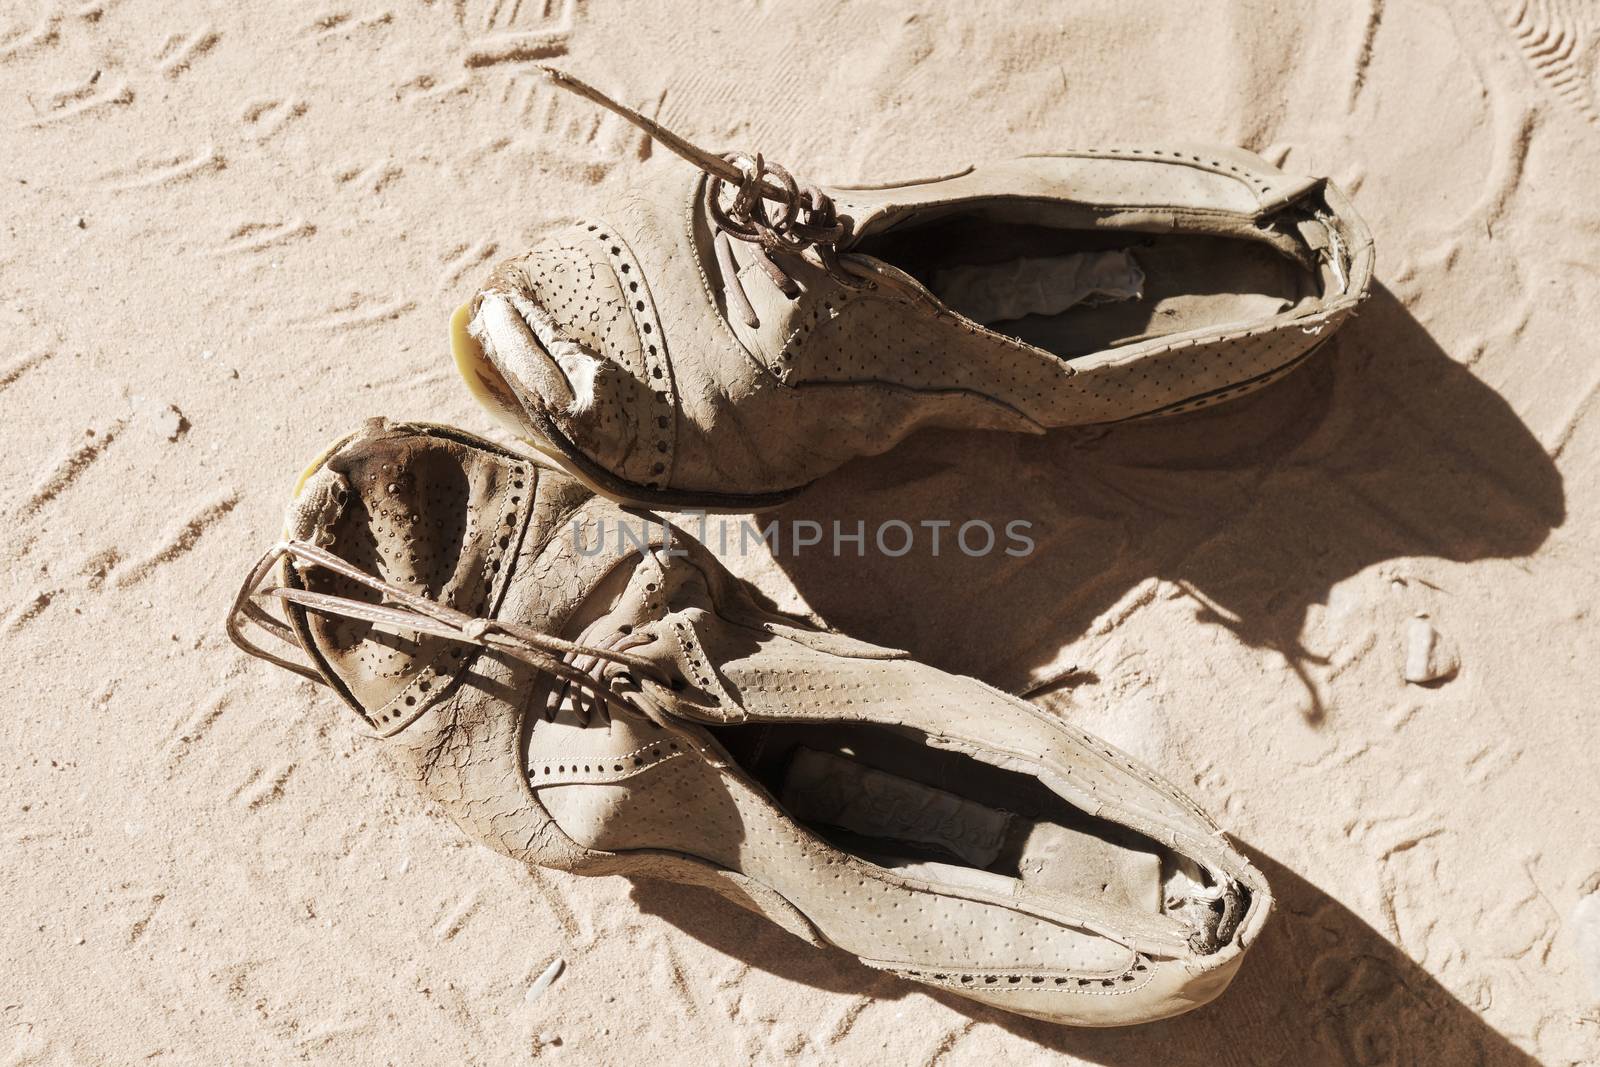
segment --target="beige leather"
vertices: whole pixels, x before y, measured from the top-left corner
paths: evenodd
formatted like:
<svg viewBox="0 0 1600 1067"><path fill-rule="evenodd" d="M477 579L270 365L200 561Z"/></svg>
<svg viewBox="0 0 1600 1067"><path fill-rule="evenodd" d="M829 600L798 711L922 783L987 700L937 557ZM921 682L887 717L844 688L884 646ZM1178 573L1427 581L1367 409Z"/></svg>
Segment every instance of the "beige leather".
<svg viewBox="0 0 1600 1067"><path fill-rule="evenodd" d="M1334 332L1366 294L1372 267L1371 237L1343 195L1325 180L1287 175L1240 149L1093 149L986 164L953 177L881 188L825 190L854 226L837 250L865 287L845 285L812 256L774 255L795 286L787 293L761 267L754 244L732 241L734 272L757 317L753 326L729 309L729 279L715 254L704 176L674 158L647 165L634 189L596 218L554 234L533 250L500 266L474 300L469 361L481 360L506 402L497 412L592 486L617 498L661 505L748 506L780 499L852 457L884 451L917 428L931 425L1028 431L1182 412L1240 395L1283 375ZM1054 318L980 325L925 289L939 266L1038 255L1040 245L1126 249L1146 279L1138 299L1078 306Z"/></svg>
<svg viewBox="0 0 1600 1067"><path fill-rule="evenodd" d="M640 548L615 536L617 522L642 532L640 517L494 445L439 428L370 424L335 450L308 479L290 513L288 534L356 561L402 589L604 649L623 647L648 662L607 678L621 705L580 700L522 657L289 609L307 653L367 724L389 740L424 789L473 837L523 862L583 873L667 877L709 886L811 941L831 943L878 967L1022 1014L1079 1025L1118 1025L1165 1017L1206 1002L1225 986L1271 910L1266 883L1191 800L1125 755L1023 701L913 659L769 612L704 549L678 530L669 551L658 526ZM849 818L799 820L778 801L785 790L861 789L829 809ZM288 586L373 600L376 595L305 565L285 570ZM982 844L979 852L938 848L942 836ZM840 760L860 763L860 773L837 773Z"/></svg>

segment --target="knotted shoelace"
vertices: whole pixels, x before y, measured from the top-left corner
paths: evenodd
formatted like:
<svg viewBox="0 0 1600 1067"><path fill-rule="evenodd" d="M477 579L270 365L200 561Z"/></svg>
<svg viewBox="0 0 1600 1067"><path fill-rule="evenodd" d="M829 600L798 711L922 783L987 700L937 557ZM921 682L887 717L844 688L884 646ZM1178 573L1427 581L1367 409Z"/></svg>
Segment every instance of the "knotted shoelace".
<svg viewBox="0 0 1600 1067"><path fill-rule="evenodd" d="M320 613L364 621L383 628L427 634L473 646L507 653L558 679L542 712L550 720L565 702L588 723L597 710L636 713L684 741L718 767L725 762L669 714L658 690L678 688L680 684L667 676L659 664L629 651L656 639L651 634L620 628L598 646L565 640L514 622L473 616L375 577L326 549L304 541L288 539L272 547L253 567L232 604L226 626L229 637L241 650L324 685L329 683L319 670L260 647L245 635L246 624L255 624L277 639L297 648L301 645L292 627L263 609L261 600L278 600ZM271 570L286 556L302 566L320 567L382 594L385 602L375 603L281 585L263 587Z"/></svg>
<svg viewBox="0 0 1600 1067"><path fill-rule="evenodd" d="M706 173L711 179L707 190L708 208L714 230L714 245L730 308L752 329L759 327L759 319L739 277L730 238L753 245L754 259L778 289L793 300L801 289L783 263L783 258L811 256L836 282L854 290L869 287L876 283L852 273L840 259L837 246L851 234L851 220L838 214L831 199L816 184L799 182L788 170L755 154L736 152L720 156L699 147L571 75L547 66L539 68L552 83L615 113Z"/></svg>

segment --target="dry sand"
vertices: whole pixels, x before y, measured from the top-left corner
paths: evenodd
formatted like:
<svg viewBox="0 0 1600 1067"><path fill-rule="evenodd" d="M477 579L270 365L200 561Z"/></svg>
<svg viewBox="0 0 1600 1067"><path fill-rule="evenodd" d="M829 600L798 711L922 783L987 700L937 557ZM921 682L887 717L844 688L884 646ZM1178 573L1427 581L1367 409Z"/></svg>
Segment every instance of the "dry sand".
<svg viewBox="0 0 1600 1067"><path fill-rule="evenodd" d="M0 11L0 304L4 522L0 1063L1032 1063L1496 1063L1600 1061L1600 721L1595 700L1600 237L1600 11L1578 0L1089 2L1063 6L972 0L910 14L901 5L507 0L320 0L249 4L147 0L6 0ZM322 445L371 413L489 427L448 366L445 319L490 262L628 182L647 146L625 126L527 76L528 56L558 60L705 143L754 148L823 180L869 180L947 171L986 154L1180 138L1231 141L1344 183L1376 231L1383 288L1315 365L1253 399L1194 419L1044 438L925 434L884 458L856 463L791 508L791 517L1029 519L1040 547L1031 558L733 559L771 594L855 634L1012 687L1053 669L1064 682L1040 699L1184 783L1258 859L1280 894L1280 912L1223 1001L1184 1019L1126 1032L1072 1032L976 1009L814 950L703 893L527 871L473 846L400 782L327 694L233 652L219 619L242 570L273 535L294 474ZM1447 680L1405 682L1431 640Z"/></svg>

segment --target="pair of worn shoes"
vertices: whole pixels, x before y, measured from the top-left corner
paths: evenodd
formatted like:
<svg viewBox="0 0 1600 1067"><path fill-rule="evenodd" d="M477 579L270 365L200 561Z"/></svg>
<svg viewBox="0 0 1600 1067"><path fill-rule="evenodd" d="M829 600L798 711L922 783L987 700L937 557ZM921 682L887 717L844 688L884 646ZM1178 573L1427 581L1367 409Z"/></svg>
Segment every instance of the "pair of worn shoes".
<svg viewBox="0 0 1600 1067"><path fill-rule="evenodd" d="M1325 181L1290 177L1238 150L1091 149L986 166L941 179L867 189L807 186L759 156L711 156L573 79L552 78L636 122L700 170L676 170L501 267L453 324L455 356L475 393L537 452L517 452L443 426L372 421L321 456L297 486L282 540L255 566L233 607L228 630L248 650L331 686L468 833L519 861L577 873L659 877L707 886L811 943L835 945L874 966L1014 1012L1084 1026L1162 1019L1208 1001L1224 988L1271 910L1267 884L1200 808L1133 759L1019 698L773 611L687 534L630 506L757 509L787 498L850 457L882 451L922 425L1040 430L1184 411L1257 387L1301 362L1364 297L1372 263L1369 237L1343 197ZM247 622L300 647L302 660L258 647Z"/></svg>

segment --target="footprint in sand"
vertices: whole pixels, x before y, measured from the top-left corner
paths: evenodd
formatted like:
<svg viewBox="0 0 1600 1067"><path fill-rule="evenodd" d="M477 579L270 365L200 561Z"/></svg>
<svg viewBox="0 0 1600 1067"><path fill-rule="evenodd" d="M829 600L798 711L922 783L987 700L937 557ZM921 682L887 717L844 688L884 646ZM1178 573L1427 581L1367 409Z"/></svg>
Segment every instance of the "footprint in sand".
<svg viewBox="0 0 1600 1067"><path fill-rule="evenodd" d="M237 118L244 137L257 142L264 142L275 136L294 120L305 114L308 106L305 102L293 97L282 98L258 97L246 101Z"/></svg>
<svg viewBox="0 0 1600 1067"><path fill-rule="evenodd" d="M596 182L621 162L648 158L651 139L629 123L611 114L600 114L547 83L543 78L509 69L495 73L478 92L496 102L497 113L515 115L518 138L502 138L473 148L456 162L466 168L482 165L483 157L524 141L536 145L539 165L555 174L580 182ZM653 99L635 99L626 102L651 118L659 117L666 98L664 92Z"/></svg>
<svg viewBox="0 0 1600 1067"><path fill-rule="evenodd" d="M140 558L119 569L114 578L114 585L124 588L147 580L167 565L187 554L204 534L226 518L238 504L239 494L230 488L209 499L192 504L188 516L177 526L161 534L156 543Z"/></svg>
<svg viewBox="0 0 1600 1067"><path fill-rule="evenodd" d="M1528 64L1547 89L1591 124L1600 127L1600 108L1597 104L1595 88L1600 62L1600 11L1582 0L1502 0L1502 12L1506 25Z"/></svg>
<svg viewBox="0 0 1600 1067"><path fill-rule="evenodd" d="M402 317L416 307L416 302L405 298L390 299L357 293L329 307L322 313L289 322L291 328L304 331L335 333L376 325Z"/></svg>
<svg viewBox="0 0 1600 1067"><path fill-rule="evenodd" d="M308 238L317 232L317 227L302 217L297 216L280 222L245 221L234 227L226 239L213 249L213 255L232 256L243 256L272 249Z"/></svg>
<svg viewBox="0 0 1600 1067"><path fill-rule="evenodd" d="M212 50L220 39L220 35L207 28L202 28L187 35L173 33L169 35L155 55L154 60L157 70L168 78L175 78L189 70L194 62Z"/></svg>
<svg viewBox="0 0 1600 1067"><path fill-rule="evenodd" d="M0 63L27 55L59 40L60 14L39 4L29 11L24 4L15 9L6 11L0 18Z"/></svg>
<svg viewBox="0 0 1600 1067"><path fill-rule="evenodd" d="M462 61L469 67L483 67L555 57L566 53L577 16L578 0L471 0L457 6L457 20L471 36Z"/></svg>
<svg viewBox="0 0 1600 1067"><path fill-rule="evenodd" d="M302 31L304 35L320 40L391 25L394 20L393 12L381 10L358 15L349 11L335 9L318 16Z"/></svg>
<svg viewBox="0 0 1600 1067"><path fill-rule="evenodd" d="M446 254L444 263L438 276L438 284L441 289L448 290L453 289L465 275L486 263L494 256L498 246L494 241L481 240L471 244L455 246Z"/></svg>
<svg viewBox="0 0 1600 1067"><path fill-rule="evenodd" d="M369 164L346 167L333 172L334 183L343 190L357 193L367 196L377 196L392 182L403 176L405 169L390 159L380 159Z"/></svg>
<svg viewBox="0 0 1600 1067"><path fill-rule="evenodd" d="M124 80L95 70L81 81L60 86L38 97L28 97L33 107L35 117L24 125L37 128L58 124L89 113L132 103L135 94Z"/></svg>
<svg viewBox="0 0 1600 1067"><path fill-rule="evenodd" d="M154 188L181 183L199 175L224 170L227 163L213 144L205 144L193 150L147 157L127 166L106 172L94 186L104 191L123 191Z"/></svg>

